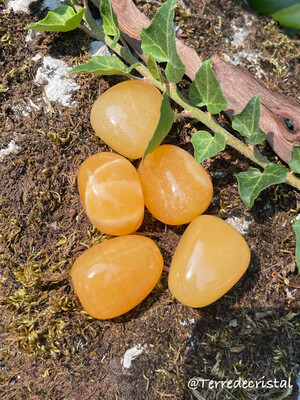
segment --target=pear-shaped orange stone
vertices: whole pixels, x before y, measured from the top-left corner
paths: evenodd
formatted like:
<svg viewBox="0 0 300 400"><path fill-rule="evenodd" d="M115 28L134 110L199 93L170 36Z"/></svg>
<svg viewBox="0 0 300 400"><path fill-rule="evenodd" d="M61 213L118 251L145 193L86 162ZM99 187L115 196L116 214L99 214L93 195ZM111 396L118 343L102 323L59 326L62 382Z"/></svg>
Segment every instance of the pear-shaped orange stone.
<svg viewBox="0 0 300 400"><path fill-rule="evenodd" d="M78 177L78 185L81 200L87 215L95 227L104 233L112 235L125 235L136 231L140 226L142 222L144 214L144 202L142 188L137 172L131 163L123 157L115 153L103 152L94 155L85 160L79 168Z"/></svg>
<svg viewBox="0 0 300 400"><path fill-rule="evenodd" d="M162 256L156 244L150 239L142 236L134 235L129 235L111 239L94 246L82 253L73 266L71 271L71 275L74 287L80 301L83 307L89 315L99 319L104 319L113 318L125 313L141 302L151 291L158 281L162 272L163 264Z"/></svg>
<svg viewBox="0 0 300 400"><path fill-rule="evenodd" d="M163 145L157 147L154 151L146 156L144 162L140 163L138 170L143 189L145 204L154 217L163 222L171 225L184 224L190 222L205 211L211 202L213 191L212 183L208 174L202 166L197 164L193 156L186 151L176 146L170 145Z"/></svg>
<svg viewBox="0 0 300 400"><path fill-rule="evenodd" d="M97 136L98 136L113 149L124 156L133 159L141 158L154 132L159 119L161 100L161 93L153 86L147 83L139 81L126 81L112 87L99 97L93 105L91 113L91 124Z"/></svg>
<svg viewBox="0 0 300 400"><path fill-rule="evenodd" d="M215 301L225 294L242 276L248 267L250 260L250 251L248 246L242 235L226 222L216 217L207 215L201 215L190 224L184 233L175 252L171 265L168 280L169 288L174 297L185 305L193 307L203 307Z"/></svg>

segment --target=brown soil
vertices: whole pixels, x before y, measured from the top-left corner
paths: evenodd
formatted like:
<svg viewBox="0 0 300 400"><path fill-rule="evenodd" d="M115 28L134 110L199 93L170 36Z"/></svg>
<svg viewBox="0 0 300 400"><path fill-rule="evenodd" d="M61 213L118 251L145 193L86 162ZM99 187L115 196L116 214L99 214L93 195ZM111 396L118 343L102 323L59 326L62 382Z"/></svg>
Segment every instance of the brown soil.
<svg viewBox="0 0 300 400"><path fill-rule="evenodd" d="M39 64L31 59L37 53L54 56L71 64L84 62L88 57L90 39L78 31L63 34L45 33L26 43L24 27L45 15L39 12L39 2L32 3L31 15L3 11L7 6L1 1L0 58L2 82L0 86L1 106L1 128L0 149L5 149L13 137L20 150L0 160L1 179L0 244L0 313L0 399L59 399L70 400L105 399L201 399L243 399L282 398L297 399L298 388L296 382L299 371L299 290L300 280L295 261L295 238L290 226L299 212L299 193L286 185L269 188L262 193L251 210L247 209L240 199L234 174L252 165L230 148L204 163L212 178L214 186L214 199L207 212L222 218L239 217L249 222L245 236L252 253L251 265L245 275L229 293L215 303L203 309L193 309L183 306L172 297L167 287L167 275L165 271L155 290L137 307L125 315L114 320L100 321L89 317L83 310L72 288L69 272L74 260L86 248L107 238L90 225L83 211L76 186L76 175L79 166L88 156L108 148L93 134L89 121L90 107L100 93L124 78L79 75L75 78L82 88L73 95L77 105L71 109L52 102L48 111L42 101L43 87L36 85L34 79ZM234 18L244 21L247 10L244 3L230 0L185 1L191 12L178 8L175 21L182 29L181 37L207 59L214 52L232 53L231 41L233 32L231 23ZM290 41L276 24L267 18L254 14L255 18L247 44L263 55L258 62L264 72L262 79L268 87L294 97L299 93L297 54L297 40ZM230 393L219 387L213 390L199 387L197 395L188 388L188 380L194 377L216 380L254 379L279 380L291 378L294 391L287 397L278 397L284 389L231 389ZM184 227L165 226L147 214L140 230L156 241L168 267ZM192 152L189 140L192 127L189 121L176 122L165 142L176 144ZM148 345L128 370L122 367L122 358L126 350L138 345ZM42 107L26 117L21 115L16 106L28 103L29 99ZM139 1L138 5L150 17L160 2ZM275 157L270 149L264 149L269 156ZM229 123L224 119L222 123L230 130Z"/></svg>

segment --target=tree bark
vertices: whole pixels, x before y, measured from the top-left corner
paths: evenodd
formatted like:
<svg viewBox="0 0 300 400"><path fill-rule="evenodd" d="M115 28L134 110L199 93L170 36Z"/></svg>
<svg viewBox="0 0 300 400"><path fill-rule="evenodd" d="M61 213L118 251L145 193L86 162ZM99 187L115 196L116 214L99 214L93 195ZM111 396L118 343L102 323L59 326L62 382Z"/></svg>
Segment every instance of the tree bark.
<svg viewBox="0 0 300 400"><path fill-rule="evenodd" d="M225 112L231 119L233 114L239 113L245 106L251 97L255 94L261 94L261 127L267 134L267 140L277 155L285 162L290 162L292 145L300 145L300 105L296 99L274 92L268 89L245 69L225 62L220 55L215 54L211 57L212 65L228 103L229 104ZM142 28L148 26L150 21L145 15L138 10L132 0L111 0L113 8L117 16L121 33L124 39L133 50L145 61L146 57L141 48L140 32ZM182 60L186 67L186 74L192 81L202 62L195 50L183 44L180 40L176 39L178 52ZM91 0L98 8L101 0ZM286 127L288 122L290 128Z"/></svg>

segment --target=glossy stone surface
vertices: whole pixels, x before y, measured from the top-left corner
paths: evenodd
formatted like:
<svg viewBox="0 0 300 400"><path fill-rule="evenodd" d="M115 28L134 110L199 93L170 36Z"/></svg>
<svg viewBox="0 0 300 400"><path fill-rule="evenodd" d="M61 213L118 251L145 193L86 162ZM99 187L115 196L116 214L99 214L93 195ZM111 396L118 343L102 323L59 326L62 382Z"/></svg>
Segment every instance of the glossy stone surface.
<svg viewBox="0 0 300 400"><path fill-rule="evenodd" d="M128 158L134 159L141 158L154 132L158 122L161 102L161 93L153 86L147 83L139 81L126 81L112 87L99 97L93 105L91 113L91 124L97 136L98 136L115 151Z"/></svg>
<svg viewBox="0 0 300 400"><path fill-rule="evenodd" d="M123 157L115 153L103 152L94 155L85 160L79 169L78 176L78 184L81 201L83 205L87 215L91 221L101 232L112 235L125 235L136 231L140 226L142 222L144 214L144 202L141 184L137 172L131 163Z"/></svg>
<svg viewBox="0 0 300 400"><path fill-rule="evenodd" d="M171 265L168 280L169 288L174 297L185 305L193 307L203 307L215 301L225 294L242 276L248 267L250 260L250 251L248 246L242 235L226 222L216 217L207 215L201 215L190 224L184 233L175 252Z"/></svg>
<svg viewBox="0 0 300 400"><path fill-rule="evenodd" d="M151 291L158 281L162 272L163 264L162 256L157 246L151 239L137 235L130 235L114 238L106 241L92 247L81 254L74 264L71 271L71 275L74 287L80 301L83 307L89 315L99 319L104 319L113 318L127 312L141 302Z"/></svg>
<svg viewBox="0 0 300 400"><path fill-rule="evenodd" d="M146 156L144 162L140 163L138 170L144 192L145 205L155 218L167 224L174 225L188 223L204 212L210 204L213 193L213 187L209 175L201 165L196 164L194 157L186 151L176 146L170 145L163 145L157 147L154 151Z"/></svg>

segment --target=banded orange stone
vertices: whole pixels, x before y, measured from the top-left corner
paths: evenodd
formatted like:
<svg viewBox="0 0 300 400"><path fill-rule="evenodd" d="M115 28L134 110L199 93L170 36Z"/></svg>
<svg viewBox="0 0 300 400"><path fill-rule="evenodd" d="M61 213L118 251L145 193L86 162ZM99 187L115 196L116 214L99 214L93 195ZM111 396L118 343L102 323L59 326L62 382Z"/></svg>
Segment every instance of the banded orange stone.
<svg viewBox="0 0 300 400"><path fill-rule="evenodd" d="M83 307L89 315L99 319L107 319L116 317L125 313L133 308L141 302L152 290L158 281L162 272L163 266L163 261L162 256L156 244L149 238L137 235L128 235L111 239L94 246L82 253L75 262L71 271L71 275L75 291Z"/></svg>
<svg viewBox="0 0 300 400"><path fill-rule="evenodd" d="M128 160L121 156L114 153L105 152L95 154L84 161L80 167L78 173L78 184L81 201L90 220L101 232L112 235L125 235L135 232L140 226L142 222L144 214L144 202L141 184L136 170Z"/></svg>
<svg viewBox="0 0 300 400"><path fill-rule="evenodd" d="M142 185L144 195L145 205L155 218L167 224L176 225L188 223L204 212L210 204L213 193L213 188L211 180L207 172L201 165L197 164L193 156L186 151L176 146L170 145L162 145L157 147L154 151L146 156L144 162L142 161L139 166L138 171Z"/></svg>
<svg viewBox="0 0 300 400"><path fill-rule="evenodd" d="M206 215L201 215L190 224L184 233L175 252L170 268L168 280L169 289L175 298L185 305L192 307L203 307L214 302L232 288L245 272L250 262L250 251L248 246L242 235L226 222L214 216Z"/></svg>
<svg viewBox="0 0 300 400"><path fill-rule="evenodd" d="M91 124L97 136L98 136L115 151L124 156L131 159L141 158L154 132L159 119L162 95L154 86L142 81L130 80L116 85L109 89L97 99L92 108L91 115Z"/></svg>

